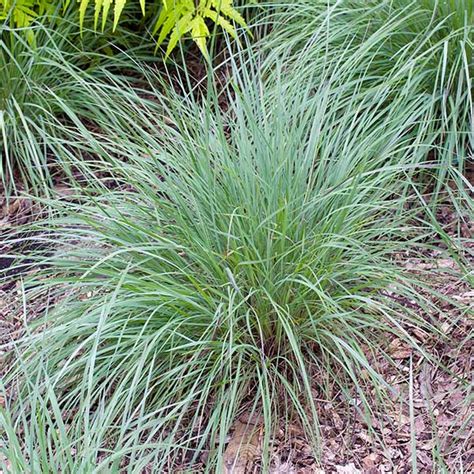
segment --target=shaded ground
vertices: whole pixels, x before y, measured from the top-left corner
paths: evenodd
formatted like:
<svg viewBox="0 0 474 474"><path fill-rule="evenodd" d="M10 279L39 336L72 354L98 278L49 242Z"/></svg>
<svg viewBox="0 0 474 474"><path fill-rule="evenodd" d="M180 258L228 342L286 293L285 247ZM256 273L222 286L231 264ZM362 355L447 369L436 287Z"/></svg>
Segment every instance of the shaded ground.
<svg viewBox="0 0 474 474"><path fill-rule="evenodd" d="M413 272L430 272L430 278L440 293L451 297L452 303L442 303L440 313L435 315L444 337L429 338L423 333L413 333L420 343L440 360L444 367L437 366L418 353L413 353L398 340L387 341L388 351L396 362L396 368L389 365L384 358L374 362L394 390L392 402L376 412L373 426L369 427L355 409L350 411L339 395L330 400L319 399L321 432L323 440L320 464L301 430L296 426L286 427L272 442L271 458L271 474L348 473L407 473L416 471L424 473L439 472L474 472L474 427L470 394L474 348L471 336L473 332L474 289L456 276L456 263L442 254L441 250L433 250L431 255L398 257L400 264ZM261 472L261 453L260 446L263 433L260 420L243 418L235 424L226 448L226 463L222 472L241 474ZM21 283L18 277L14 283L2 284L0 279L0 346L19 337L24 323L22 312L18 311L21 301ZM31 220L36 213L29 200L23 199L0 204L0 236L9 234L19 225ZM450 208L441 208L437 217L445 230L469 238L474 234L473 222L461 221ZM3 256L12 250L0 240L0 272L11 272L12 258ZM200 466L194 466L189 472L198 472L204 468L205 455ZM3 353L0 353L0 374L4 373ZM40 301L30 314L42 310ZM465 249L473 257L473 247Z"/></svg>

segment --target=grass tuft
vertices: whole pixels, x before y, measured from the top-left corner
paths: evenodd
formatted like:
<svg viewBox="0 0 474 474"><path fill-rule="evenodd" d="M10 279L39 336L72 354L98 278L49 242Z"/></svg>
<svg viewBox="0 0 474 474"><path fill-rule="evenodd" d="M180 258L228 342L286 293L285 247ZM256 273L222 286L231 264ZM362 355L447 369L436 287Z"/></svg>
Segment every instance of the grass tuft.
<svg viewBox="0 0 474 474"><path fill-rule="evenodd" d="M427 144L426 158L436 165L437 191L449 180L454 170L463 173L472 163L474 146L473 91L474 57L474 2L470 0L443 1L429 0L414 2L408 0L386 1L372 1L345 0L333 2L298 2L298 8L284 9L274 15L274 31L261 43L269 56L267 62L270 69L275 57L288 57L288 74L292 63L296 65L295 81L300 81L307 77L318 80L323 76L322 71L334 65L334 59L344 57L337 67L347 69L340 73L367 94L372 95L381 89L390 88L390 93L386 100L387 114L392 110L392 99L401 93L415 101L420 100L431 101L431 111L429 120L431 131L416 129L417 138Z"/></svg>
<svg viewBox="0 0 474 474"><path fill-rule="evenodd" d="M262 418L264 453L277 427L293 422L301 425L317 450L320 446L318 420L318 398L330 399L337 393L370 423L374 402L384 400L391 389L375 366L376 355L384 354L390 364L388 342L395 337L423 352L407 329L415 326L426 332L435 330L428 315L431 306L416 289L417 282L393 260L398 253L419 250L432 231L407 204L405 179L426 154L425 145L413 141L412 130L428 116L429 108L400 94L390 114L385 113L385 100L362 94L333 66L318 86L296 84L279 64L271 86L256 72L260 65L254 61L252 68L233 77L232 85L219 94L212 88L198 103L192 96L154 93L153 101L144 102L134 111L135 130L127 137L114 130L118 148L128 151L126 161L108 160L118 187L110 189L91 179L87 197L55 204L56 216L34 226L36 238L53 249L49 255L37 256L39 269L28 281L25 302L47 300L50 308L37 320L27 325L29 333L19 342L17 362L6 381L17 389L18 398L12 401L10 426L29 425L30 458L60 466L74 450L74 463L96 461L96 470L126 466L133 473L151 464L157 472L184 463L192 465L208 454L207 470L215 472L222 465L226 439L234 420L244 413ZM5 455L20 458L20 448L10 442ZM421 309L414 311L402 302L414 299ZM226 112L219 107L225 97Z"/></svg>
<svg viewBox="0 0 474 474"><path fill-rule="evenodd" d="M122 115L133 80L125 75L129 69L133 69L132 50L129 57L113 50L105 41L95 37L93 32L84 30L81 37L76 26L66 18L48 18L25 29L12 29L6 24L0 25L0 151L0 182L7 196L25 189L36 194L47 194L55 182L63 180L71 173L72 162L100 154L100 147L93 137L94 130L113 128L124 122ZM28 41L30 31L33 35L35 42ZM119 103L123 104L120 108L114 106Z"/></svg>

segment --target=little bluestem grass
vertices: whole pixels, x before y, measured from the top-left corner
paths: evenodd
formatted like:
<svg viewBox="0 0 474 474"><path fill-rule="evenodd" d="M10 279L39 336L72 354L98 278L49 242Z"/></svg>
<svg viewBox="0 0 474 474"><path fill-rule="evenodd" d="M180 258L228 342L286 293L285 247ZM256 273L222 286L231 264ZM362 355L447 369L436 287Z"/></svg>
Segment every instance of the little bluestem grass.
<svg viewBox="0 0 474 474"><path fill-rule="evenodd" d="M29 460L61 471L61 464L109 469L136 472L148 466L158 473L184 462L192 464L206 451L208 472L221 469L226 440L234 420L243 412L260 415L263 425L263 465L268 466L269 441L280 424L300 423L317 453L320 445L318 396L331 397L333 387L370 422L374 402L382 400L391 389L372 361L387 348L387 341L396 336L418 351L424 351L406 329L415 326L422 331L435 331L429 314L432 304L416 290L415 280L392 259L398 252L417 251L432 231L406 204L407 178L427 151L413 139L412 131L430 112L422 103L399 97L391 114L385 114L385 101L361 95L335 66L316 88L310 80L298 86L279 64L271 85L260 77L255 57L245 72L236 65L232 82L220 94L226 98L227 111L221 111L218 93L212 88L198 102L190 95L156 92L134 112L135 127L129 135L114 129L115 145L127 159L110 158L106 168L113 171L117 187L111 189L92 178L77 200L50 203L54 217L31 226L34 237L53 251L36 257L39 269L26 281L25 312L31 302L45 297L51 304L41 317L28 324L28 334L16 344L17 360L5 381L19 395L10 402L4 437L14 437L14 426L29 425ZM9 443L4 454L22 464L21 443ZM423 314L401 303L415 299Z"/></svg>
<svg viewBox="0 0 474 474"><path fill-rule="evenodd" d="M268 55L267 66L270 70L275 57L287 56L288 72L297 82L309 77L318 82L327 64L331 66L338 57L343 57L347 71L342 75L366 94L372 94L380 88L389 88L391 93L386 100L387 113L394 109L391 101L401 92L415 101L422 99L431 102L431 113L422 127L430 123L430 130L415 130L418 141L425 141L427 148L425 158L435 165L435 180L437 193L450 180L453 170L462 173L472 164L474 145L473 93L474 55L474 2L470 0L441 1L427 0L414 2L405 0L369 1L348 0L324 2L309 2L302 0L288 8L282 8L270 21L274 31L260 44ZM292 64L296 64L297 75L291 72Z"/></svg>

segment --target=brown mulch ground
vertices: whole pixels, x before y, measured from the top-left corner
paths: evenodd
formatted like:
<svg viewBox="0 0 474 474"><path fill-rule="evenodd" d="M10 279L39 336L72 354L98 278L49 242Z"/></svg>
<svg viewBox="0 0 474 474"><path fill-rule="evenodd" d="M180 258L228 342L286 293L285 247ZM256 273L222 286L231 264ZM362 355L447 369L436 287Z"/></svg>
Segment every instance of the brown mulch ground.
<svg viewBox="0 0 474 474"><path fill-rule="evenodd" d="M474 347L471 336L473 332L474 289L456 276L456 263L435 249L432 254L418 257L408 256L400 263L413 272L432 272L432 280L441 294L447 295L462 307L444 302L437 317L445 337L422 341L428 352L435 354L445 367L441 368L403 345L400 341L392 341L389 347L398 367L398 371L381 359L379 366L388 383L395 389L393 400L377 413L372 428L355 411L347 412L347 405L337 398L320 401L320 420L323 443L320 463L300 428L295 426L283 431L272 441L270 474L347 473L407 473L417 471L422 473L443 472L474 472L474 425L471 394ZM223 467L223 472L242 474L260 472L261 456L259 448L263 430L257 421L254 425L247 420L239 420L235 425L226 450L228 465ZM0 346L19 336L23 323L22 316L8 309L17 305L21 296L20 283L4 285L0 283ZM29 199L0 203L0 237L33 218L36 212ZM441 208L438 215L439 222L451 233L460 232L469 239L473 234L473 223L460 222L451 208ZM0 241L0 273L7 270L12 261L2 256L10 250ZM2 373L2 358L4 354L0 352L0 377ZM247 446L242 450L233 448L242 444ZM199 472L198 466L190 472ZM416 458L416 470L412 460Z"/></svg>

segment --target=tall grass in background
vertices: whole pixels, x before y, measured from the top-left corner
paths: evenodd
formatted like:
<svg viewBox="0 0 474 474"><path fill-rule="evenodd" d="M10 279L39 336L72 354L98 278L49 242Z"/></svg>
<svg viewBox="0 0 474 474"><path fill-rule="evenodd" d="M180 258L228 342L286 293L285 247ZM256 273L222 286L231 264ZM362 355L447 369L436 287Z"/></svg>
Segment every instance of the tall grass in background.
<svg viewBox="0 0 474 474"><path fill-rule="evenodd" d="M47 192L52 186L55 173L61 179L70 172L71 163L99 153L100 145L92 139L93 132L104 128L108 129L119 128L124 116L128 119L130 114L124 112L125 104L132 93L133 78L126 75L128 70L133 67L132 50L126 55L112 50L108 43L87 30L80 36L77 27L66 18L48 17L43 19L44 24L39 23L26 29L12 29L4 25L0 27L0 151L0 181L7 194L17 191L17 185L37 194ZM28 40L28 31L34 34L34 44ZM121 108L115 106L121 102Z"/></svg>
<svg viewBox="0 0 474 474"><path fill-rule="evenodd" d="M416 101L422 98L431 100L430 122L432 129L429 138L431 145L424 159L435 165L438 190L448 180L460 175L472 161L474 146L473 103L474 41L474 2L470 0L445 1L429 0L413 2L405 0L387 1L368 1L348 0L325 2L313 2L301 0L290 8L283 8L275 14L273 31L260 45L269 54L268 64L270 69L275 57L287 56L289 64L307 64L305 72L294 81L305 81L305 77L322 77L315 72L324 68L328 57L336 58L342 54L346 59L349 53L352 58L337 66L348 70L340 73L352 73L349 79L371 95L381 87L389 87L395 95L402 89ZM386 103L388 114L392 106L388 96ZM287 74L292 74L290 65Z"/></svg>
<svg viewBox="0 0 474 474"><path fill-rule="evenodd" d="M397 253L420 250L433 231L406 205L406 180L426 153L426 143L419 143L413 131L431 127L431 99L406 95L362 94L339 57L325 68L325 77L308 77L300 85L287 73L285 64L275 63L272 82L260 76L258 59L252 58L242 70L236 65L228 88L218 93L210 84L206 98L149 91L153 98L136 108L129 134L120 129L101 131L127 159L118 161L111 155L106 169L114 171L115 189L92 179L76 200L51 203L57 216L29 227L49 253L37 256L37 271L26 281L24 312L33 301L50 302L42 316L27 325L27 333L11 353L17 359L5 382L13 394L2 416L3 455L18 469L47 466L51 473L67 468L98 472L103 469L138 472L148 466L156 472L195 462L206 452L208 472L220 471L226 439L234 420L243 413L263 420L264 465L268 465L268 444L275 430L299 422L317 450L319 445L317 398L330 398L338 391L370 423L373 407L391 390L373 364L375 355L385 354L390 340L395 337L422 351L406 329L415 326L430 333L436 322L400 304L405 297L430 310L411 277L392 260ZM392 99L391 112L385 110L388 97ZM219 106L225 96L226 112ZM151 85L160 81L150 74ZM298 73L308 73L304 63Z"/></svg>

